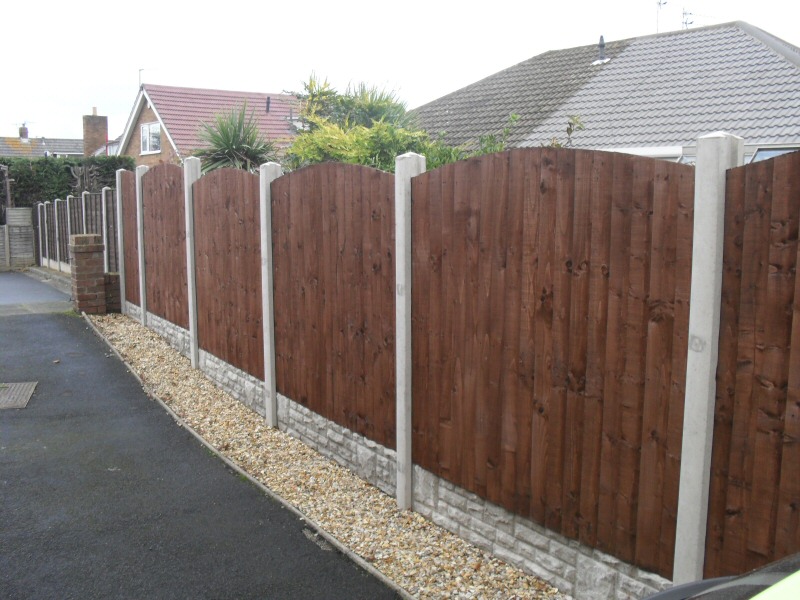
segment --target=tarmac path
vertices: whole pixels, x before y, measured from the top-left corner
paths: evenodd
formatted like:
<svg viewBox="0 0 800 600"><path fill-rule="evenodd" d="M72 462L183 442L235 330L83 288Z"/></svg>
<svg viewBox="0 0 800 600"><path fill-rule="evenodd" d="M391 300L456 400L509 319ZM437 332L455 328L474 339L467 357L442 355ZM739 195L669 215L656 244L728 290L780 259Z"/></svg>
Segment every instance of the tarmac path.
<svg viewBox="0 0 800 600"><path fill-rule="evenodd" d="M144 393L135 379L79 316L69 312L68 297L22 273L0 273L0 383L39 382L26 408L0 408L0 599L179 598L373 599L398 597L396 592L318 538L305 522L230 469Z"/></svg>

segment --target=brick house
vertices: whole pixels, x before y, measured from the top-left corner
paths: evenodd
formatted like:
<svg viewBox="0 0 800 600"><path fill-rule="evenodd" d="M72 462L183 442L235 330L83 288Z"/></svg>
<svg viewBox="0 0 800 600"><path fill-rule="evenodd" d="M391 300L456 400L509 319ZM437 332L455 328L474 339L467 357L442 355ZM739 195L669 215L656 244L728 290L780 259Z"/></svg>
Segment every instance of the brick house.
<svg viewBox="0 0 800 600"><path fill-rule="evenodd" d="M118 154L132 156L137 165L153 166L160 163L178 163L203 146L199 136L202 123L212 123L217 114L230 112L246 105L248 112L252 111L262 135L280 149L288 146L295 133L291 123L294 116L299 114L299 102L294 95L204 89L142 84L120 141Z"/></svg>

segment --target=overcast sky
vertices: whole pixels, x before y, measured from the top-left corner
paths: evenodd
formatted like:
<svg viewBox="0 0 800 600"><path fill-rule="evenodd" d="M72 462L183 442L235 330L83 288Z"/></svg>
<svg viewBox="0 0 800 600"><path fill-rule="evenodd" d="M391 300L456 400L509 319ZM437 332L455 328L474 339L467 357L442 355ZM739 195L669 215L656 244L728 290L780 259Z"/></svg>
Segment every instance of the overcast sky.
<svg viewBox="0 0 800 600"><path fill-rule="evenodd" d="M424 0L368 1L243 2L234 0L213 3L183 2L140 0L134 1L6 1L0 11L0 38L4 51L0 100L0 136L17 136L19 126L27 122L30 137L82 138L82 116L97 106L98 114L108 115L111 139L122 133L141 82L157 84L276 93L299 90L312 72L327 79L342 92L351 83L363 82L396 91L411 109L542 52L597 43L601 34L611 41L681 29L687 19L691 28L741 19L800 47L800 7L791 0L669 0L660 9L656 0L564 0L552 2L495 0L486 2Z"/></svg>

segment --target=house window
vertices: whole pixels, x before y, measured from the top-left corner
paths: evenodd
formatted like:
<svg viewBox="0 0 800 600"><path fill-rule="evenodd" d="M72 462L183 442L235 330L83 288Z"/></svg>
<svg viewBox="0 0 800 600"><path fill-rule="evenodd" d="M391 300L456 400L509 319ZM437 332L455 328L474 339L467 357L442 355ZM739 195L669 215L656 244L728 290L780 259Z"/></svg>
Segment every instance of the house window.
<svg viewBox="0 0 800 600"><path fill-rule="evenodd" d="M160 124L156 122L141 125L141 154L160 152L161 148L160 139Z"/></svg>

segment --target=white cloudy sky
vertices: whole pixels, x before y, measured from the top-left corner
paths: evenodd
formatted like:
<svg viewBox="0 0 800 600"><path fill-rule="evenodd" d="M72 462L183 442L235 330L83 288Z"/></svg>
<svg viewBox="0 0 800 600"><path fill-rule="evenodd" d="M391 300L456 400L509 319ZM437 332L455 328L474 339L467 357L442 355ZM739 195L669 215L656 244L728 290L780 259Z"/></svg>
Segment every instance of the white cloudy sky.
<svg viewBox="0 0 800 600"><path fill-rule="evenodd" d="M0 11L0 40L5 51L0 72L0 136L15 136L21 123L26 122L31 136L82 138L82 117L96 106L99 114L109 116L110 137L117 137L125 126L141 80L147 83L279 93L286 90L298 90L313 71L339 88L362 81L396 91L413 108L547 50L595 44L602 33L607 41L652 34L682 28L686 10L693 27L741 19L800 47L799 7L789 0L670 0L659 10L656 0L457 1L443 0L348 1L278 1L176 2L172 0L120 2L106 0L40 1L6 1Z"/></svg>

